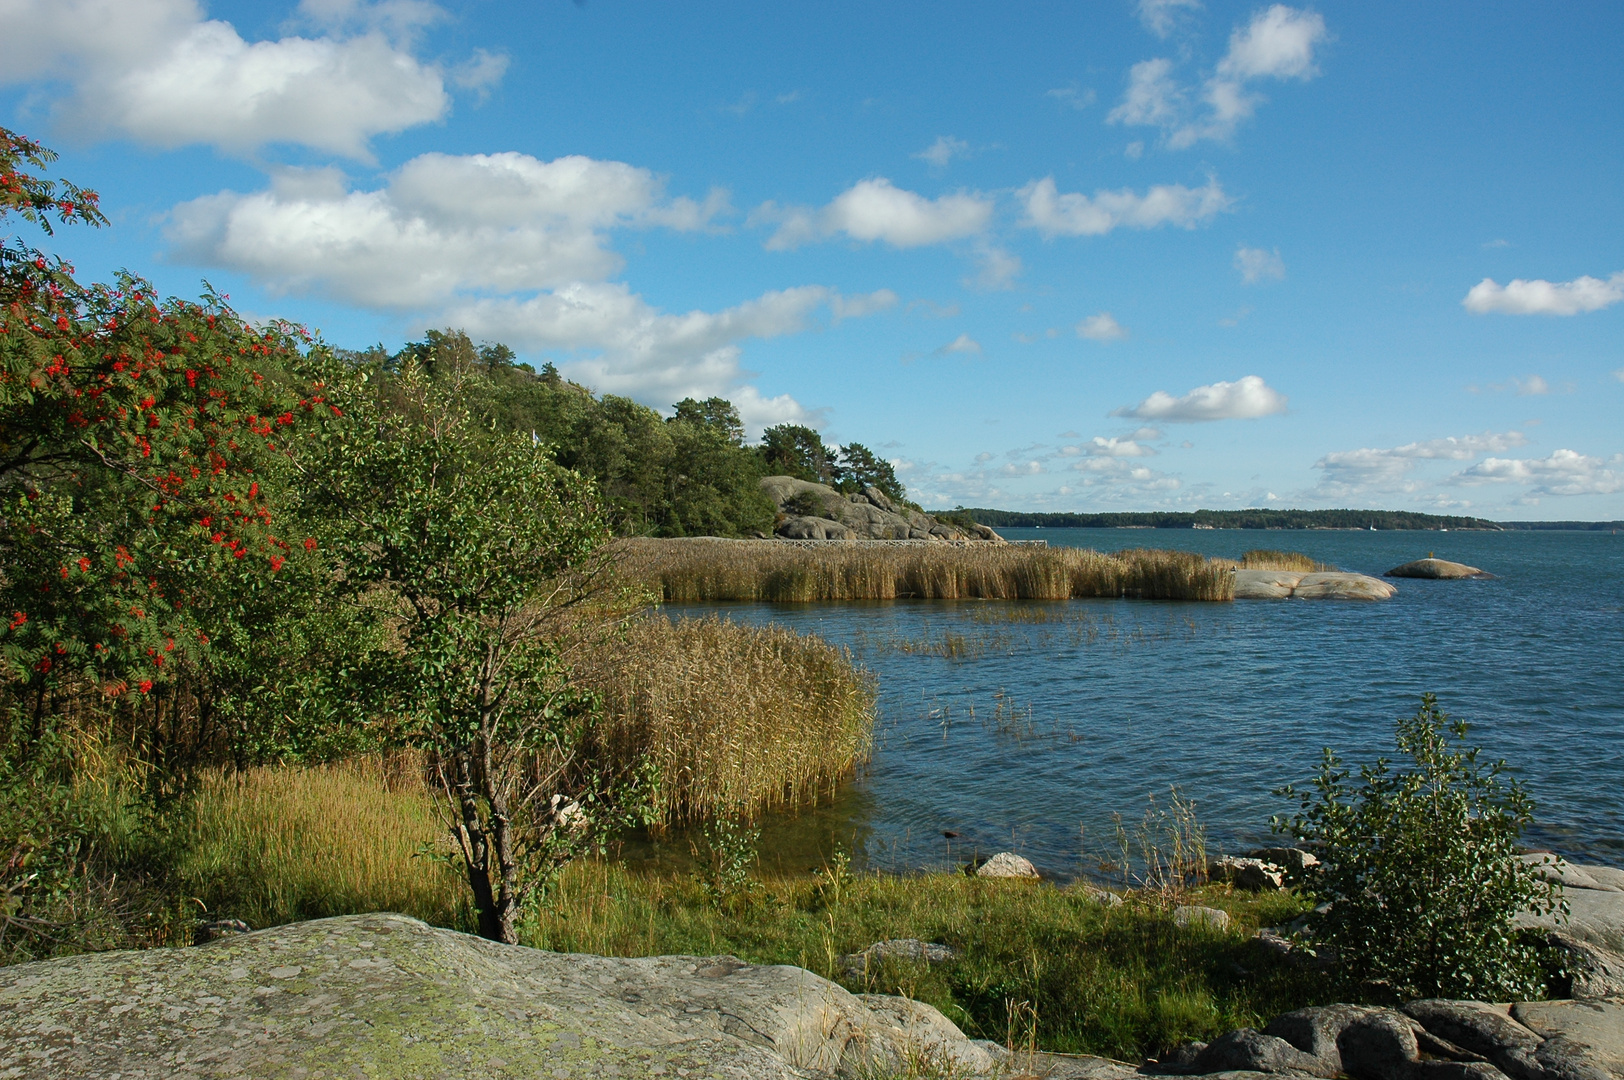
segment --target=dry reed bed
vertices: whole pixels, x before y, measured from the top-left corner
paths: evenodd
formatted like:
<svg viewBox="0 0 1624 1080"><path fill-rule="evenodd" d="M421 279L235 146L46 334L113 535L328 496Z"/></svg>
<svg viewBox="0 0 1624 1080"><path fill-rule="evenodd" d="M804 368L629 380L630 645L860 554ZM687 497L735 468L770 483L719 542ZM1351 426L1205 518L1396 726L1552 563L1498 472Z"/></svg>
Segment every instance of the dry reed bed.
<svg viewBox="0 0 1624 1080"><path fill-rule="evenodd" d="M1315 560L1305 554L1267 549L1252 549L1243 554L1238 567L1245 569L1268 570L1311 573L1337 570L1335 566Z"/></svg>
<svg viewBox="0 0 1624 1080"><path fill-rule="evenodd" d="M320 767L270 766L234 771L219 769L204 772L190 809L191 840L179 862L180 877L210 911L226 906L229 914L257 927L342 913L380 910L399 911L442 926L469 926L467 886L448 862L424 855L447 850L447 835L416 761L408 756L395 760L366 756Z"/></svg>
<svg viewBox="0 0 1624 1080"><path fill-rule="evenodd" d="M575 662L574 679L602 696L605 716L599 730L600 745L618 766L651 760L659 778L654 810L661 823L676 825L724 813L754 817L769 809L812 804L869 758L876 693L872 677L853 665L848 651L779 627L744 627L719 618L670 620L652 615L632 622L621 639L593 648Z"/></svg>
<svg viewBox="0 0 1624 1080"><path fill-rule="evenodd" d="M1190 552L1137 549L1108 554L1078 548L1044 548L990 544L955 546L899 545L895 548L834 543L811 549L768 541L632 539L620 542L624 571L670 602L748 601L815 602L904 599L1005 599L1057 600L1100 597L1215 601L1233 599L1232 562L1208 559Z"/></svg>

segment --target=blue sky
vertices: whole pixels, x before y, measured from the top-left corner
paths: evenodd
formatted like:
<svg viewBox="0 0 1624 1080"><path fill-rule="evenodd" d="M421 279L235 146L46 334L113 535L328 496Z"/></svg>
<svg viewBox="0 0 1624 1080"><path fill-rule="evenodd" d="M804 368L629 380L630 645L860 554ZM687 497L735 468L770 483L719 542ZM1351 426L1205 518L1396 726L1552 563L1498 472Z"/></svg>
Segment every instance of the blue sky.
<svg viewBox="0 0 1624 1080"><path fill-rule="evenodd" d="M1624 6L1610 3L1258 5L1189 0L1115 0L1098 4L636 3L619 0L199 2L195 0L0 0L0 121L58 148L63 175L101 191L112 229L60 232L52 244L94 279L127 265L181 296L214 282L243 313L305 321L339 346L398 345L430 327L459 326L593 386L664 408L684 396L728 395L753 427L794 420L883 452L924 504L1075 510L1353 506L1462 512L1500 518L1624 518Z"/></svg>

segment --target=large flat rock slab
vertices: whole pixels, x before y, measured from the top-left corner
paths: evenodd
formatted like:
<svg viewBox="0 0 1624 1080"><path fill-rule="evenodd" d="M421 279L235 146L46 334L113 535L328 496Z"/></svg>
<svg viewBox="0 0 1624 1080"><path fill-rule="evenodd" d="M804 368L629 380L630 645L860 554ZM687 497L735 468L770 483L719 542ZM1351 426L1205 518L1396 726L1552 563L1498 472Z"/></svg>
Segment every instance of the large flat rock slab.
<svg viewBox="0 0 1624 1080"><path fill-rule="evenodd" d="M1552 930L1624 957L1624 871L1615 868L1558 861L1545 853L1526 853L1521 859L1536 868L1536 874L1563 886L1562 895L1569 908L1566 918L1560 912L1540 916L1525 913L1517 918L1518 925Z"/></svg>
<svg viewBox="0 0 1624 1080"><path fill-rule="evenodd" d="M1478 568L1457 562L1429 557L1413 561L1387 571L1383 576L1403 578L1441 580L1483 579L1495 576Z"/></svg>
<svg viewBox="0 0 1624 1080"><path fill-rule="evenodd" d="M1624 1000L1613 999L1597 1001L1554 1001L1517 1003L1511 1010L1513 1018L1547 1040L1561 1040L1574 1048L1573 1056L1600 1066L1616 1077L1624 1077Z"/></svg>
<svg viewBox="0 0 1624 1080"><path fill-rule="evenodd" d="M991 1072L993 1059L930 1006L895 998L860 998L800 967L747 965L731 957L611 958L553 953L499 944L433 927L400 915L378 914L321 920L231 937L198 947L87 955L0 969L0 1078L166 1080L178 1078L430 1080L674 1076L778 1078L881 1074L911 1060L935 1060L965 1076Z"/></svg>
<svg viewBox="0 0 1624 1080"><path fill-rule="evenodd" d="M1392 584L1367 575L1341 572L1314 572L1306 573L1291 571L1236 569L1234 599L1311 599L1384 600L1393 596L1397 590Z"/></svg>

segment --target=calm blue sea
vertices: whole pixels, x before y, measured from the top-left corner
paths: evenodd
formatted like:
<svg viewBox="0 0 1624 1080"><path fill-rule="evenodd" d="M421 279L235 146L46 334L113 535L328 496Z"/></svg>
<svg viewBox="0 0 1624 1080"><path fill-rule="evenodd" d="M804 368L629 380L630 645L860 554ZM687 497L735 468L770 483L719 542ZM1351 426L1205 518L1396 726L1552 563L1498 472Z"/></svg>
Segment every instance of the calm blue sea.
<svg viewBox="0 0 1624 1080"><path fill-rule="evenodd" d="M1109 551L1144 545L1235 557L1256 546L1299 551L1343 569L1374 574L1428 553L1478 566L1499 576L1488 581L1400 581L1398 596L1386 602L1274 601L1179 603L1142 601L990 602L669 606L671 616L717 610L738 622L782 624L847 646L878 677L882 708L873 763L829 805L767 825L763 857L786 868L819 861L838 843L862 865L901 870L943 866L973 853L1014 848L1059 877L1093 872L1116 845L1114 814L1131 826L1176 789L1194 803L1211 845L1231 851L1269 839L1269 815L1291 809L1272 789L1311 777L1325 746L1357 764L1392 751L1393 722L1433 691L1447 712L1472 724L1471 739L1506 761L1536 799L1538 824L1528 840L1578 860L1624 865L1624 536L1604 532L1317 532L1010 529L1005 536Z"/></svg>

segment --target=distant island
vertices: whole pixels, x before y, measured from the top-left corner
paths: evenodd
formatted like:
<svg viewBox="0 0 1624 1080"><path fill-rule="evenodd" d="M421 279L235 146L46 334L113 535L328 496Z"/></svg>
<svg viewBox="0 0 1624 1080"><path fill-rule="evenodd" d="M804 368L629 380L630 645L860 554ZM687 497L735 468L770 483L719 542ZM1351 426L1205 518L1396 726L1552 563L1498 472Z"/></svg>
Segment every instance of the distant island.
<svg viewBox="0 0 1624 1080"><path fill-rule="evenodd" d="M1443 530L1513 531L1526 530L1613 531L1624 527L1624 521L1592 522L1577 521L1501 522L1469 516L1439 515L1405 511L1340 509L1320 510L1287 510L1253 509L1229 511L1086 513L1046 513L957 507L952 510L930 512L940 520L973 523L997 528L1146 528L1169 529L1212 528L1216 529Z"/></svg>

